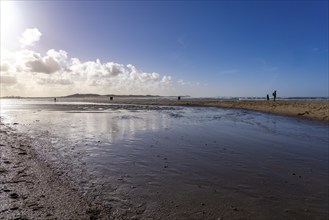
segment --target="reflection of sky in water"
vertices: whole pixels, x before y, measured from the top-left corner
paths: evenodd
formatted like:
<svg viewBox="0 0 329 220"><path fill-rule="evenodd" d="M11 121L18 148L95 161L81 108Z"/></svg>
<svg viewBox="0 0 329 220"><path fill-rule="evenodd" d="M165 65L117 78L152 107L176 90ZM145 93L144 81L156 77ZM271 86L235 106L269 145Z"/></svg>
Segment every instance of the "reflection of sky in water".
<svg viewBox="0 0 329 220"><path fill-rule="evenodd" d="M119 141L132 141L142 137L144 133L174 129L179 131L179 129L188 130L187 135L192 134L199 128L203 128L199 132L201 133L199 138L206 136L207 132L217 131L218 137L228 134L232 134L237 137L245 135L249 132L250 137L255 138L265 135L270 135L270 139L275 139L279 137L288 137L300 140L316 139L321 141L328 141L328 137L327 130L325 125L296 119L240 110L234 110L215 108L194 108L147 106L125 105L80 103L55 103L50 100L11 100L1 99L1 116L4 116L4 121L8 123L20 123L16 127L34 136L44 137L45 132L53 138L53 143L66 141L74 143L105 143L112 144Z"/></svg>
<svg viewBox="0 0 329 220"><path fill-rule="evenodd" d="M251 136L257 135L271 134L273 138L277 138L278 135L297 138L295 139L318 139L327 141L328 138L326 125L296 119L240 110L234 110L215 108L210 107L206 108L200 108L194 107L190 108L176 107L146 106L84 103L56 103L50 100L11 100L1 99L1 116L4 116L4 121L8 123L20 123L17 127L36 136L42 136L47 130L53 138L57 137L61 139L69 140L75 142L97 142L99 141L111 143L121 140L129 141L138 138L137 133L142 134L142 133L174 128L178 131L180 128L187 129L193 134L193 128L203 127L205 133L214 130L220 131L218 135L228 134L231 133L235 135L249 132Z"/></svg>
<svg viewBox="0 0 329 220"><path fill-rule="evenodd" d="M132 153L144 154L138 150L141 146L140 144L143 138L141 134L167 129L171 126L173 108L159 107L152 107L148 108L129 105L97 105L85 103L77 104L42 102L44 103L23 100L23 102L18 101L2 103L1 114L5 123L9 123L22 132L30 135L34 140L38 140L39 151L53 162L62 166L66 169L73 166L77 168L83 163L87 165L90 172L94 173L99 171L105 161L112 161L114 164L130 162L128 149Z"/></svg>
<svg viewBox="0 0 329 220"><path fill-rule="evenodd" d="M2 114L5 118L5 122L19 122L20 125L26 125L21 128L34 135L38 135L42 136L44 131L49 130L51 134L60 138L67 138L73 141L80 141L84 140L93 141L105 141L111 143L118 139L134 139L136 132L145 131L153 131L167 127L169 122L170 122L167 117L154 111L152 112L122 110L93 112L75 112L49 111L23 111L19 108L19 112L12 110Z"/></svg>
<svg viewBox="0 0 329 220"><path fill-rule="evenodd" d="M69 132L68 134L72 138L76 138L95 139L102 141L112 142L118 139L134 139L136 132L149 130L152 131L157 130L166 126L167 126L168 120L166 118L160 117L154 112L150 112L146 113L142 112L132 112L125 110L116 111L103 113L66 113L66 117L68 117L68 120L73 120L73 125L68 128Z"/></svg>

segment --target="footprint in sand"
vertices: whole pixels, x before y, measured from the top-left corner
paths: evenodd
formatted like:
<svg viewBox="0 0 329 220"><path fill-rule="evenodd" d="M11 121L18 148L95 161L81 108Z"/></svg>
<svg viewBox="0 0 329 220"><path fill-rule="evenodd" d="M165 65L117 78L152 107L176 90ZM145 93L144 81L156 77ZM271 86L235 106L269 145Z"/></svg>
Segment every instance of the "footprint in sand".
<svg viewBox="0 0 329 220"><path fill-rule="evenodd" d="M27 155L26 151L22 151L17 154L19 155Z"/></svg>
<svg viewBox="0 0 329 220"><path fill-rule="evenodd" d="M1 168L0 168L0 174L8 172L6 171L8 170Z"/></svg>
<svg viewBox="0 0 329 220"><path fill-rule="evenodd" d="M19 197L20 196L16 193L12 193L8 196L10 196L10 198L14 199L18 199Z"/></svg>

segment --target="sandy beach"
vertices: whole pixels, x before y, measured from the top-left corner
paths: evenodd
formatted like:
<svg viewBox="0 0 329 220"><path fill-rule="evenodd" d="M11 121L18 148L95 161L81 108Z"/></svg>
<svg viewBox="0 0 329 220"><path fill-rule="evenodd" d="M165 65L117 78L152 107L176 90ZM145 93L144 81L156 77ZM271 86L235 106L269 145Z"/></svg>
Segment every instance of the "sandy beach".
<svg viewBox="0 0 329 220"><path fill-rule="evenodd" d="M22 134L19 134L12 129L0 122L0 215L0 219L99 219L97 218L106 219L107 214L104 208L100 209L87 198L79 193L76 187L69 182L62 171L57 171L48 163L39 156L31 145L31 139Z"/></svg>
<svg viewBox="0 0 329 220"><path fill-rule="evenodd" d="M328 200L327 184L328 174L327 166L328 158L327 140L328 102L322 101L281 101L276 102L254 101L136 100L130 99L122 100L94 100L90 99L70 100L59 100L56 104L51 100L20 100L2 109L0 136L0 219L267 219L326 219ZM281 117L276 115L295 116L293 117Z"/></svg>
<svg viewBox="0 0 329 220"><path fill-rule="evenodd" d="M291 116L308 119L326 122L329 123L329 101L306 101L302 100L298 101L283 100L279 100L275 102L271 101L251 101L247 100L243 101L216 101L210 100L198 101L190 100L186 101L182 100L181 101L171 100L147 100L143 99L139 100L128 99L126 100L114 100L113 103L139 104L146 105L169 105L178 106L206 106L226 108L236 108L275 114L289 116Z"/></svg>

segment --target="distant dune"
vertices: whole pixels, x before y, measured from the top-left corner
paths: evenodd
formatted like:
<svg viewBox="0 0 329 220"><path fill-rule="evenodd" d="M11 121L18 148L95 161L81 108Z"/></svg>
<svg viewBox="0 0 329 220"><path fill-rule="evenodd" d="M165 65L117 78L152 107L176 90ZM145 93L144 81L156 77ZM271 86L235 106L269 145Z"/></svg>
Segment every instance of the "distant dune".
<svg viewBox="0 0 329 220"><path fill-rule="evenodd" d="M102 95L89 93L85 94L81 94L77 93L75 94L74 94L66 96L62 96L62 98L77 98L92 97L98 97Z"/></svg>
<svg viewBox="0 0 329 220"><path fill-rule="evenodd" d="M102 95L89 93L85 94L81 94L77 93L75 94L74 94L66 96L62 96L61 98L78 98L95 97L107 97L111 96L116 97L162 97L158 95L118 95L112 94Z"/></svg>

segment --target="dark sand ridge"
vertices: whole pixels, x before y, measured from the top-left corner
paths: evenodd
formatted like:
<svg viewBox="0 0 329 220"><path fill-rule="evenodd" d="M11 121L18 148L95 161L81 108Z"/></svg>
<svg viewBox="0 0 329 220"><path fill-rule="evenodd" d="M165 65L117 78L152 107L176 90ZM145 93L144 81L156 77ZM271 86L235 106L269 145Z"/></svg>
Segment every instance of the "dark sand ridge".
<svg viewBox="0 0 329 220"><path fill-rule="evenodd" d="M151 105L157 105L180 106L197 106L230 108L234 108L250 110L281 115L287 116L291 116L314 120L329 123L329 101L304 101L280 100L275 102L271 101L252 101L248 100L244 101L222 101L206 100L202 101L196 100L182 100L178 101L174 100L162 100L156 99L152 100L148 99L115 99L115 97L113 101L101 99L100 102L106 102L128 104ZM95 101L95 99L84 98L82 101Z"/></svg>

